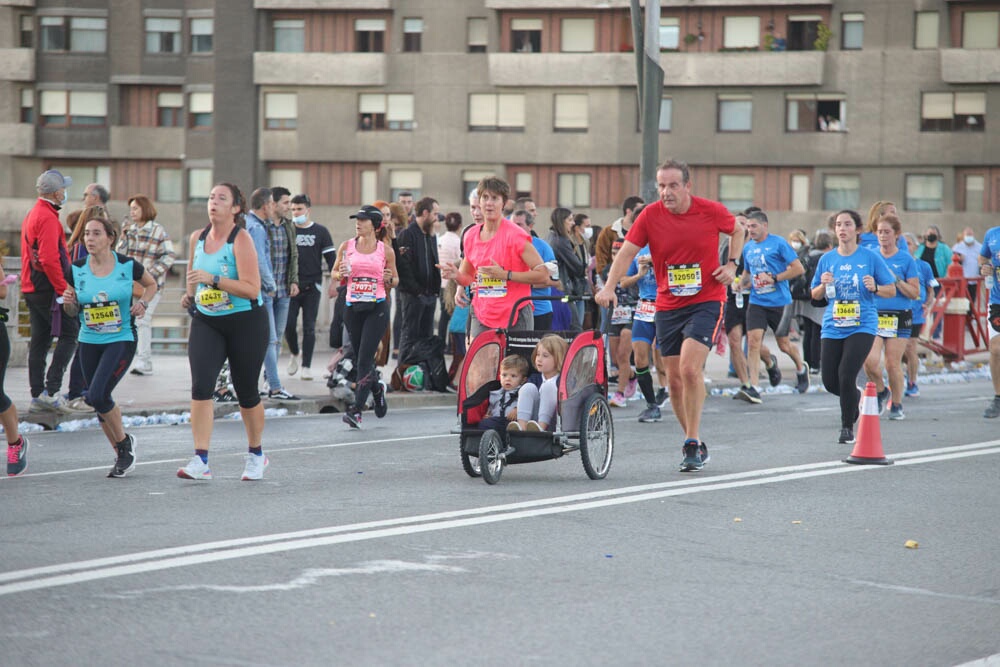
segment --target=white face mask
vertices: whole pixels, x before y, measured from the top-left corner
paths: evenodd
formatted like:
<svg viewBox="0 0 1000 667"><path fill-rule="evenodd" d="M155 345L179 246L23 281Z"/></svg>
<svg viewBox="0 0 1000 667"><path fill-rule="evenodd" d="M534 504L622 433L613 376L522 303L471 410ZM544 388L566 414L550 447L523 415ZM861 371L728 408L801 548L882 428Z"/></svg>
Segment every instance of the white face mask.
<svg viewBox="0 0 1000 667"><path fill-rule="evenodd" d="M794 250L798 250L802 248L802 243L798 241L793 241L789 243Z"/></svg>
<svg viewBox="0 0 1000 667"><path fill-rule="evenodd" d="M593 230L592 227L587 227L583 229L583 235L585 239L589 240L591 239L593 234Z"/></svg>
<svg viewBox="0 0 1000 667"><path fill-rule="evenodd" d="M294 216L292 219L293 223L298 224L304 224L307 220L307 216L303 215L299 215L301 216Z"/></svg>
<svg viewBox="0 0 1000 667"><path fill-rule="evenodd" d="M971 235L966 235L964 238L964 242L969 245L973 244L975 240L975 237Z"/></svg>

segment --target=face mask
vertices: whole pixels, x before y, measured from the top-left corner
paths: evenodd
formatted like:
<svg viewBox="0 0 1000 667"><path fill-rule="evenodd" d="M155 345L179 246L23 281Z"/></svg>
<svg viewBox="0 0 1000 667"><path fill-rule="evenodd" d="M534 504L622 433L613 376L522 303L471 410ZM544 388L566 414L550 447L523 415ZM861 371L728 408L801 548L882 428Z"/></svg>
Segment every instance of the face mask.
<svg viewBox="0 0 1000 667"><path fill-rule="evenodd" d="M584 238L588 240L592 238L593 233L593 229L590 227L586 227L588 228L584 228L583 233Z"/></svg>
<svg viewBox="0 0 1000 667"><path fill-rule="evenodd" d="M966 235L964 238L964 242L969 245L973 244L975 240L974 236L970 235Z"/></svg>
<svg viewBox="0 0 1000 667"><path fill-rule="evenodd" d="M801 249L802 245L802 243L798 241L792 241L790 244L793 249L797 250Z"/></svg>
<svg viewBox="0 0 1000 667"><path fill-rule="evenodd" d="M298 224L304 224L307 220L307 216L303 215L298 215L300 216L294 216L292 219L293 223Z"/></svg>
<svg viewBox="0 0 1000 667"><path fill-rule="evenodd" d="M926 241L933 243L937 241L939 237L935 234L928 234L926 237Z"/></svg>

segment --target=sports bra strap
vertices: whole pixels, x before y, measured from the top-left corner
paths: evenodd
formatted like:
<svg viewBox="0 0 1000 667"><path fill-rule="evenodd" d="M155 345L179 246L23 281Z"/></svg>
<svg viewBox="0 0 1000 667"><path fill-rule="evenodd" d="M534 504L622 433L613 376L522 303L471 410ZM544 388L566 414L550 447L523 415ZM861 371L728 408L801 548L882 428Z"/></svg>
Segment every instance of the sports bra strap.
<svg viewBox="0 0 1000 667"><path fill-rule="evenodd" d="M239 225L235 225L233 229L229 235L226 242L229 244L232 244L240 230L241 229ZM211 229L211 223L202 230L202 231L199 237L199 241L205 241L208 234Z"/></svg>

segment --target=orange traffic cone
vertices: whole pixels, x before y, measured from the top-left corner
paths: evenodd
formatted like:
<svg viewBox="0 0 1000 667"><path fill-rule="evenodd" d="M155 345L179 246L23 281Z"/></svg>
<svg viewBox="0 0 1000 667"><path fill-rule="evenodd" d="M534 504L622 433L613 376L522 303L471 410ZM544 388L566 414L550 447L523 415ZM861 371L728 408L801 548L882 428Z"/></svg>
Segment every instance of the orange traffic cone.
<svg viewBox="0 0 1000 667"><path fill-rule="evenodd" d="M883 450L880 432L877 394L874 382L867 382L863 396L856 443L850 456L842 461L847 463L858 464L891 465L893 461L885 458Z"/></svg>

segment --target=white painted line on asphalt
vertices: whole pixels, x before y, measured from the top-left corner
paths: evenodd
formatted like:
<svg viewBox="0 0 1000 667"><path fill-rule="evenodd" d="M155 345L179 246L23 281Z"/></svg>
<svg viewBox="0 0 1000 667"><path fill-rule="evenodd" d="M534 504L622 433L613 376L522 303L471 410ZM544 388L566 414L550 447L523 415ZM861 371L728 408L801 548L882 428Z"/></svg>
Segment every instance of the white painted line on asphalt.
<svg viewBox="0 0 1000 667"><path fill-rule="evenodd" d="M725 490L843 473L892 469L884 466L853 466L832 461L704 478L688 482L673 482L624 488L502 505L277 534L198 544L9 572L0 574L0 581L13 582L0 586L0 595L5 595L90 581L214 562L329 545L405 535L628 504L709 491ZM1000 440L983 443L910 452L895 457L898 466L1000 453Z"/></svg>

